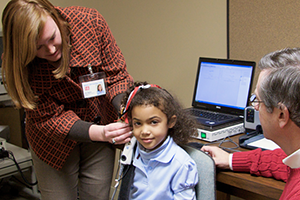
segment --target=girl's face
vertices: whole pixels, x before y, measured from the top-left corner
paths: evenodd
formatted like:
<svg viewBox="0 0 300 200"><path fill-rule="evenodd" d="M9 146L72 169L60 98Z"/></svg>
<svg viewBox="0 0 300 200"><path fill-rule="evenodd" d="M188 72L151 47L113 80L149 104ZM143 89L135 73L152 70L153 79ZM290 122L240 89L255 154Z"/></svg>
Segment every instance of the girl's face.
<svg viewBox="0 0 300 200"><path fill-rule="evenodd" d="M54 62L58 61L61 57L62 54L61 50L62 46L62 40L60 31L57 25L53 19L49 16L48 16L44 27L37 42L37 57L48 60L50 62Z"/></svg>
<svg viewBox="0 0 300 200"><path fill-rule="evenodd" d="M141 145L145 148L149 150L153 150L159 147L163 143L166 138L168 134L168 129L173 127L176 122L176 116L173 117L170 123L168 123L167 117L161 110L154 106L150 105L144 105L138 106L133 107L132 111L132 115L133 133L136 138Z"/></svg>

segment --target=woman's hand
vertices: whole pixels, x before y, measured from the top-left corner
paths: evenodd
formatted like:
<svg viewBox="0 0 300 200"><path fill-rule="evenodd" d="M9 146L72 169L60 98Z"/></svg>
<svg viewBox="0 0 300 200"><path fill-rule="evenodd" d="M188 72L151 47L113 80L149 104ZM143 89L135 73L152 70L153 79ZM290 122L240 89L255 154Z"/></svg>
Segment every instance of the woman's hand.
<svg viewBox="0 0 300 200"><path fill-rule="evenodd" d="M104 126L102 125L92 125L89 130L89 135L91 140L94 141L98 141L109 142L113 144L124 144L130 141L131 140L132 132L130 127L128 124L120 122L115 122L117 123L112 123Z"/></svg>
<svg viewBox="0 0 300 200"><path fill-rule="evenodd" d="M228 153L220 148L215 146L204 146L200 149L205 152L206 152L214 159L215 163L216 166L223 169L229 169L229 153Z"/></svg>

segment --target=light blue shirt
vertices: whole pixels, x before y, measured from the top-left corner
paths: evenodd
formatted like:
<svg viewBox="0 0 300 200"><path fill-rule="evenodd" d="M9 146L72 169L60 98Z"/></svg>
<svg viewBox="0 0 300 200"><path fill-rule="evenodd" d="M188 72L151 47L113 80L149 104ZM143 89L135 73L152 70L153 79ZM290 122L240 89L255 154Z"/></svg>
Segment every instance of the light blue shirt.
<svg viewBox="0 0 300 200"><path fill-rule="evenodd" d="M135 169L133 184L130 189L130 199L137 199L141 200L150 199L166 200L196 199L194 186L198 183L198 174L196 164L186 152L174 142L170 135L159 148L149 152L142 150L143 147L138 143L133 162Z"/></svg>

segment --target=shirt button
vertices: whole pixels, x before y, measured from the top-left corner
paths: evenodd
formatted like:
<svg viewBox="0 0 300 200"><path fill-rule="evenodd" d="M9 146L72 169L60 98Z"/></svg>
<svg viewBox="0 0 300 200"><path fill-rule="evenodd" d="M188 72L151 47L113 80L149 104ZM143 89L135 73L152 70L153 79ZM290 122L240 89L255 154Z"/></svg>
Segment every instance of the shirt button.
<svg viewBox="0 0 300 200"><path fill-rule="evenodd" d="M101 116L96 116L94 119L94 123L99 125L101 120Z"/></svg>

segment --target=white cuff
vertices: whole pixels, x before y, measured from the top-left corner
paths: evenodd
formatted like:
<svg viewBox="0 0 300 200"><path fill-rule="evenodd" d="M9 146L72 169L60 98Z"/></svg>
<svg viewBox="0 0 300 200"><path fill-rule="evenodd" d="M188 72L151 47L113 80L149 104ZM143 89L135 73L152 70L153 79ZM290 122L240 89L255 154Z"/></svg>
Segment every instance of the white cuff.
<svg viewBox="0 0 300 200"><path fill-rule="evenodd" d="M229 154L229 166L230 170L233 170L232 165L232 160L233 154L231 154L233 153Z"/></svg>

